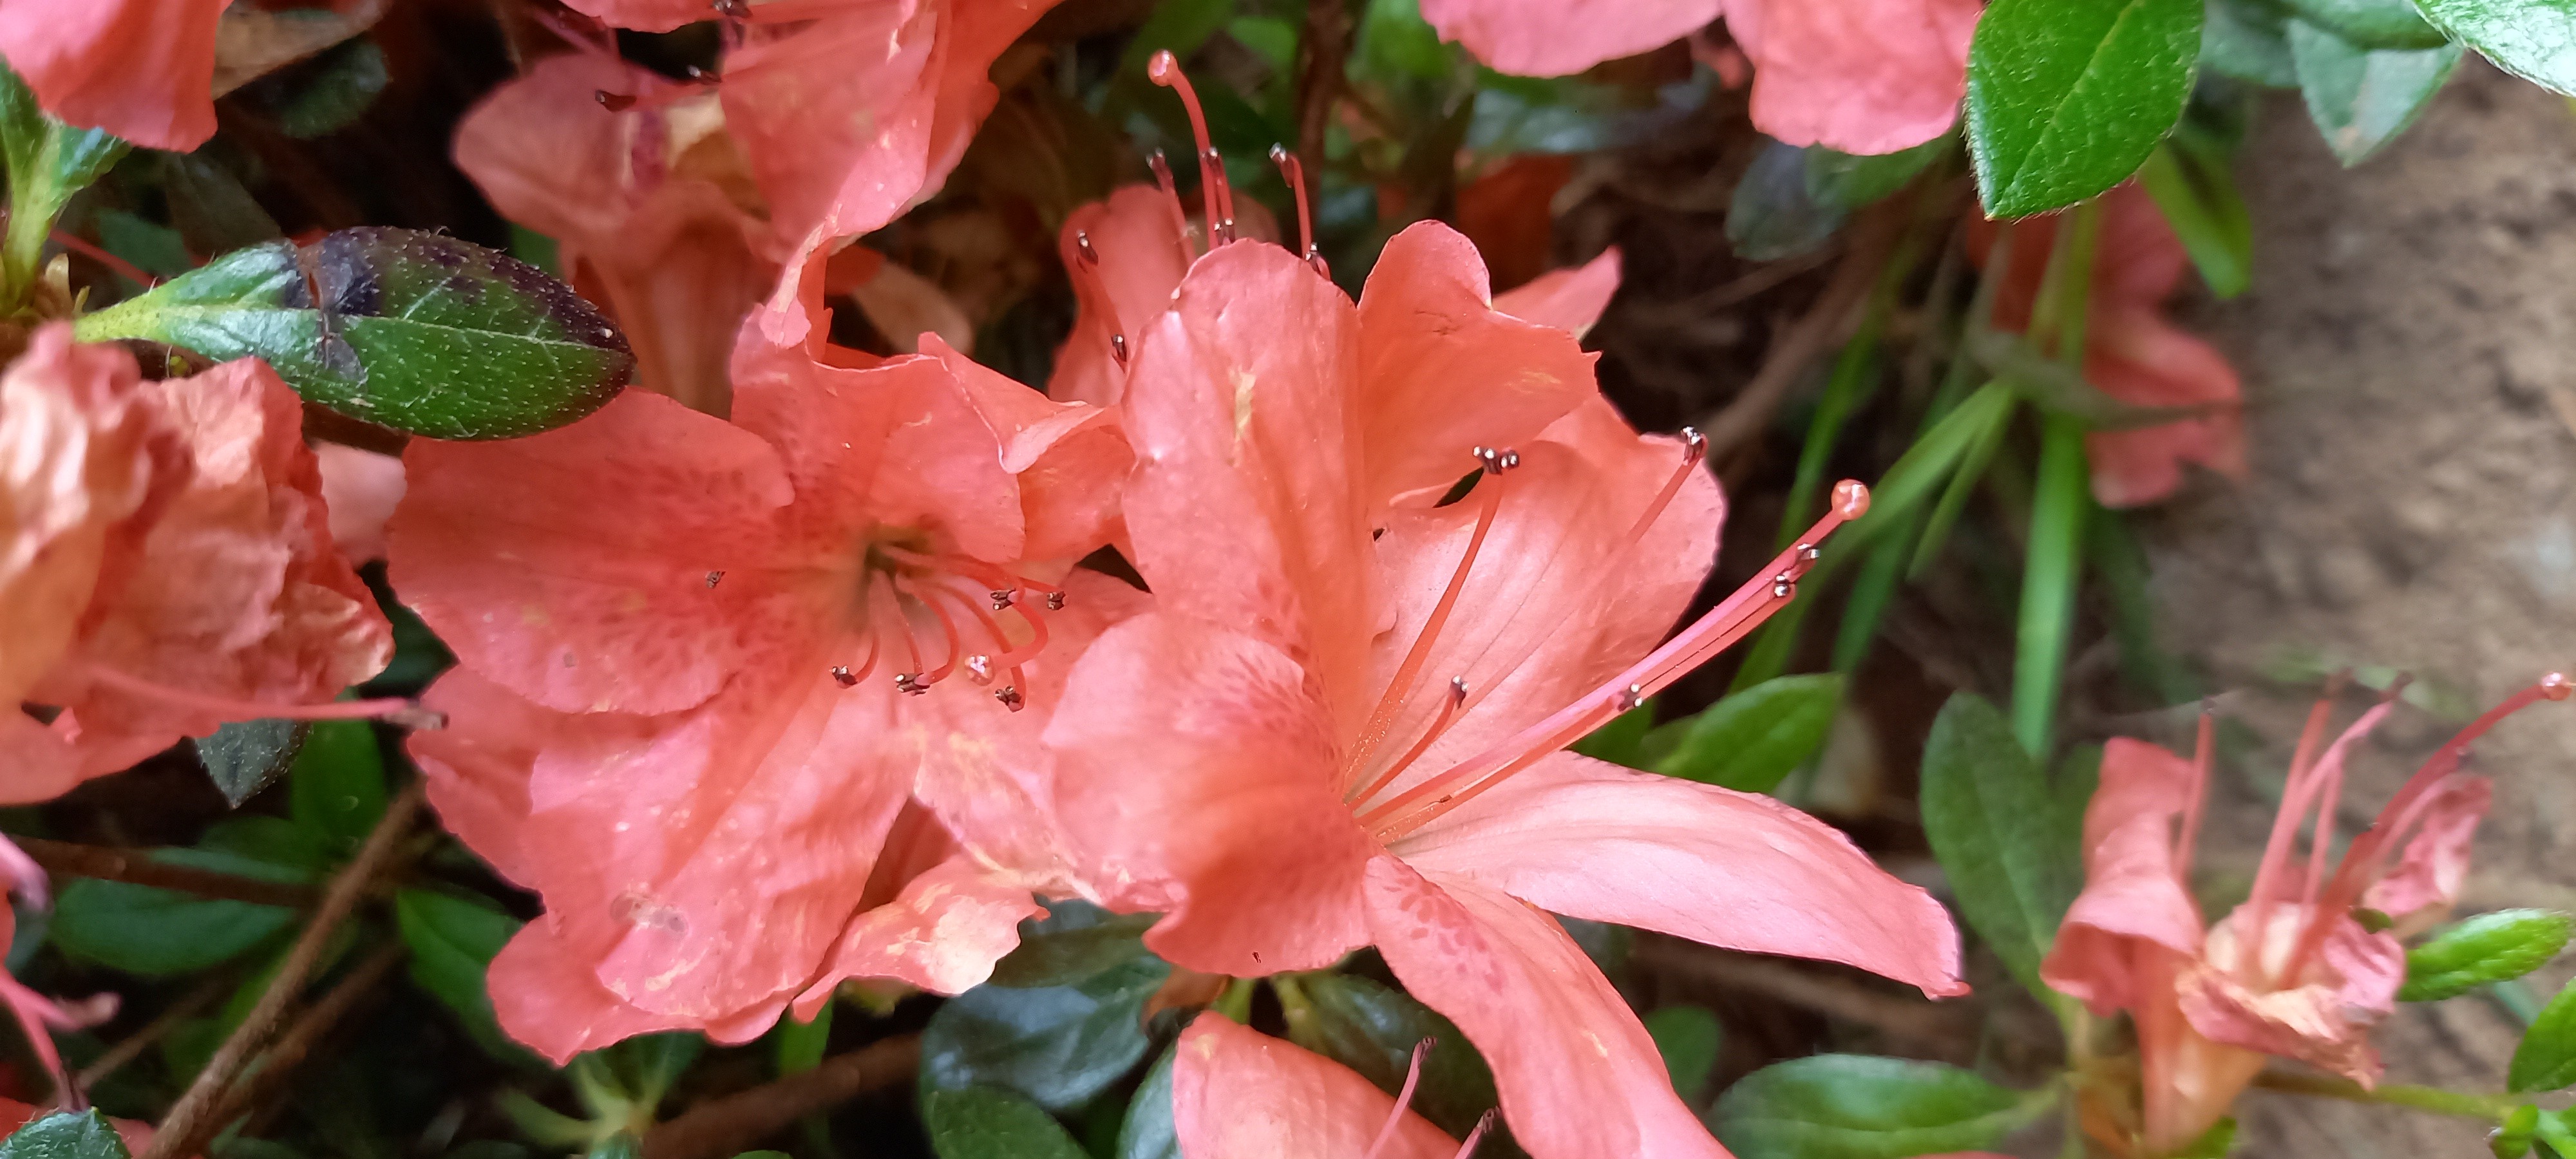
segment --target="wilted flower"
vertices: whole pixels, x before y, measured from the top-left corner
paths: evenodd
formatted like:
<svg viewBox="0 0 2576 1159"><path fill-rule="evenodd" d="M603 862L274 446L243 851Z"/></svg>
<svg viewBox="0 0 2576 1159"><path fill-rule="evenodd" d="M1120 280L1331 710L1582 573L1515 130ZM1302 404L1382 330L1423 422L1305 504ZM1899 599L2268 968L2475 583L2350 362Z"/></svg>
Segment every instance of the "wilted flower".
<svg viewBox="0 0 2576 1159"><path fill-rule="evenodd" d="M2335 863L2328 856L2348 751L2389 713L2393 700L2374 706L2320 753L2331 701L2313 709L2294 754L2283 796L2248 899L2205 930L2187 879L2212 758L2210 719L2204 716L2196 757L2190 761L2152 744L2117 737L2107 746L2083 831L2087 879L2041 969L2042 978L2103 1016L2127 1010L2136 1026L2142 1066L2140 1106L2091 1105L2087 1120L2106 1142L2159 1157L2191 1143L2220 1118L2271 1056L2296 1059L2371 1086L2381 1069L2368 1032L2391 1012L2407 966L2399 935L2422 929L2445 913L2465 873L2469 838L2491 797L2487 780L2458 771L2469 745L2504 717L2541 699L2566 700L2569 681L2554 673L2480 717L2428 759ZM2366 909L2394 920L2397 928L2373 930L2356 915ZM2314 817L2307 856L2295 855L2299 829Z"/></svg>

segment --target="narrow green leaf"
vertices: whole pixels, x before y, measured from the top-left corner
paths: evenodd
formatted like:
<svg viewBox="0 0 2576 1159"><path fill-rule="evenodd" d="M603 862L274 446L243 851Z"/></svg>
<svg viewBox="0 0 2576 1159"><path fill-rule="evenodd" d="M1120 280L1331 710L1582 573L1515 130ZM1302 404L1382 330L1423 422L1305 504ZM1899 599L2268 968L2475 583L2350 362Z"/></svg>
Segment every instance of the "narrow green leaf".
<svg viewBox="0 0 2576 1159"><path fill-rule="evenodd" d="M1115 1159L1180 1159L1181 1155L1173 1118L1172 1070L1175 1063L1176 1048L1167 1048L1151 1069L1131 1100L1118 1132L1113 1155Z"/></svg>
<svg viewBox="0 0 2576 1159"><path fill-rule="evenodd" d="M781 1018L776 1031L775 1069L782 1076L799 1074L813 1069L820 1064L828 1045L836 1003L825 1002L811 1021L798 1020L792 1014Z"/></svg>
<svg viewBox="0 0 2576 1159"><path fill-rule="evenodd" d="M234 901L201 899L188 894L129 883L82 878L70 881L61 890L46 935L69 955L137 975L159 977L193 973L239 957L289 927L297 917L291 909ZM305 858L303 850L261 849L256 856L230 849L159 849L150 856L156 861L281 882L312 882L316 875L297 864ZM273 818L241 819L271 822L278 829L286 825Z"/></svg>
<svg viewBox="0 0 2576 1159"><path fill-rule="evenodd" d="M2053 1101L2048 1091L2029 1095L1995 1085L1969 1071L1942 1064L1869 1056L1828 1054L1783 1062L1760 1070L1733 1085L1709 1112L1710 1128L1739 1159L1888 1159L1986 1148L2039 1115Z"/></svg>
<svg viewBox="0 0 2576 1159"><path fill-rule="evenodd" d="M1920 800L1927 837L1968 922L2023 984L2044 998L2050 994L2037 974L2064 914L2082 885L2080 822L2071 831L2064 821L2066 811L2000 712L1980 697L1964 692L1953 695L1934 722L1922 759Z"/></svg>
<svg viewBox="0 0 2576 1159"><path fill-rule="evenodd" d="M2452 38L2468 44L2504 70L2563 94L2576 95L2576 4L2566 0L2416 0L2423 14Z"/></svg>
<svg viewBox="0 0 2576 1159"><path fill-rule="evenodd" d="M353 37L293 69L266 77L250 86L254 98L266 102L285 134L298 138L319 137L354 125L369 109L391 80L384 52L368 37Z"/></svg>
<svg viewBox="0 0 2576 1159"><path fill-rule="evenodd" d="M2286 29L2299 82L2310 117L2340 161L2347 167L2359 164L2412 123L2451 75L2463 54L2460 46L2446 43L2430 49L2364 49L2303 18L2290 21Z"/></svg>
<svg viewBox="0 0 2576 1159"><path fill-rule="evenodd" d="M1986 211L1996 217L2018 217L2052 210L2098 194L2130 176L2178 119L2189 92L2201 43L2203 0L1997 0L1984 11L1971 43L1965 111L1971 154Z"/></svg>
<svg viewBox="0 0 2576 1159"><path fill-rule="evenodd" d="M1129 959L1076 985L1018 989L989 985L976 987L941 1006L923 1033L922 1087L926 1092L986 1085L1015 1091L1050 1109L1069 1109L1084 1103L1122 1077L1151 1048L1142 1026L1144 1005L1170 971L1158 958Z"/></svg>
<svg viewBox="0 0 2576 1159"><path fill-rule="evenodd" d="M2576 1085L2576 982L2572 982L2547 1003L2522 1038L2508 1065L2508 1090L2513 1092L2550 1091Z"/></svg>
<svg viewBox="0 0 2576 1159"><path fill-rule="evenodd" d="M1151 957L1140 939L1157 919L1157 914L1118 915L1077 900L1049 902L1049 917L1021 922L1019 946L997 963L988 984L1014 988L1030 988L1074 985L1119 965Z"/></svg>
<svg viewBox="0 0 2576 1159"><path fill-rule="evenodd" d="M343 852L352 852L364 841L384 812L388 797L381 752L372 726L363 720L334 720L313 723L308 739L293 761L290 776L290 816L295 824L335 842Z"/></svg>
<svg viewBox="0 0 2576 1159"><path fill-rule="evenodd" d="M1680 726L1682 739L1654 767L1656 772L1744 792L1767 793L1821 750L1841 701L1845 680L1839 673L1780 677L1727 696Z"/></svg>
<svg viewBox="0 0 2576 1159"><path fill-rule="evenodd" d="M422 889L401 889L394 898L398 930L410 954L408 969L413 982L454 1012L478 1044L497 1057L520 1060L530 1057L510 1042L497 1026L486 983L491 960L523 923L485 903Z"/></svg>
<svg viewBox="0 0 2576 1159"><path fill-rule="evenodd" d="M2236 297L2250 286L2252 259L2252 224L2224 157L2205 157L2195 150L2177 148L2178 140L2159 147L2139 171L2139 182L2153 198L2213 294L2221 299Z"/></svg>
<svg viewBox="0 0 2576 1159"><path fill-rule="evenodd" d="M2484 985L2521 977L2559 954L2571 937L2571 917L2564 913L2520 908L2478 915L2448 927L2408 952L2406 981L2397 996L2404 1001L2431 1001L2452 997Z"/></svg>
<svg viewBox="0 0 2576 1159"><path fill-rule="evenodd" d="M266 718L224 724L213 734L192 741L209 777L230 804L237 808L288 771L312 731L312 722Z"/></svg>
<svg viewBox="0 0 2576 1159"><path fill-rule="evenodd" d="M1695 1103L1706 1086L1718 1060L1724 1039L1724 1028L1715 1015L1701 1006L1675 1005L1657 1009L1641 1019L1664 1061L1675 1090L1685 1101Z"/></svg>
<svg viewBox="0 0 2576 1159"><path fill-rule="evenodd" d="M306 398L359 419L431 438L481 439L523 436L567 424L603 406L627 381L634 362L624 336L566 286L523 262L443 235L374 227L339 231L303 248L283 240L239 250L142 295L76 320L75 335L85 341L140 338L184 347L216 361L259 355Z"/></svg>
<svg viewBox="0 0 2576 1159"><path fill-rule="evenodd" d="M0 1159L128 1159L128 1148L106 1117L95 1109L78 1112L56 1112L31 1120L0 1143Z"/></svg>
<svg viewBox="0 0 2576 1159"><path fill-rule="evenodd" d="M2041 455L2036 474L2016 639L2012 708L2015 733L2033 756L2045 757L2051 749L2074 621L2084 524L2096 505L2091 493L2084 424L2066 413L2042 415Z"/></svg>
<svg viewBox="0 0 2576 1159"><path fill-rule="evenodd" d="M925 1091L920 1102L923 1121L939 1159L1089 1159L1077 1142L1045 1109L1019 1095L985 1086L964 1089Z"/></svg>
<svg viewBox="0 0 2576 1159"><path fill-rule="evenodd" d="M1362 977L1344 974L1310 974L1272 980L1288 1012L1289 1037L1299 1045L1344 1064L1392 1095L1402 1087L1415 1046L1428 1038L1435 1044L1425 1057L1412 1109L1454 1137L1463 1137L1498 1100L1491 1071L1482 1056L1451 1021L1406 994ZM1522 1154L1501 1123L1478 1152L1479 1159L1498 1159Z"/></svg>

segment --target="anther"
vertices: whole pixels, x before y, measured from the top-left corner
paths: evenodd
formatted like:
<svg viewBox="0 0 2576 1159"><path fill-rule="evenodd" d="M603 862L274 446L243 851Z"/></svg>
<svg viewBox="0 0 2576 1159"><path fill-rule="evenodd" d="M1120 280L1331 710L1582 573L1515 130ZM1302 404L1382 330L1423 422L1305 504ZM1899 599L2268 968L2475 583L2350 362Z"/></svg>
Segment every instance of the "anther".
<svg viewBox="0 0 2576 1159"><path fill-rule="evenodd" d="M857 678L852 673L850 667L845 666L835 666L830 669L830 675L841 687L846 688L854 687L858 682Z"/></svg>
<svg viewBox="0 0 2576 1159"><path fill-rule="evenodd" d="M723 17L736 20L746 20L751 16L750 0L712 0L712 8Z"/></svg>
<svg viewBox="0 0 2576 1159"><path fill-rule="evenodd" d="M1025 705L1024 698L1015 686L1005 686L995 690L992 694L995 699L1011 711L1017 712L1023 709Z"/></svg>
<svg viewBox="0 0 2576 1159"><path fill-rule="evenodd" d="M1075 236L1076 247L1080 256L1086 264L1097 265L1101 259L1086 231L1078 230Z"/></svg>
<svg viewBox="0 0 2576 1159"><path fill-rule="evenodd" d="M922 681L918 673L901 673L896 676L895 683L898 692L910 695L922 695L928 691L928 684Z"/></svg>
<svg viewBox="0 0 2576 1159"><path fill-rule="evenodd" d="M1211 142L1203 107L1173 53L1162 49L1149 60L1147 72L1154 84L1172 89L1182 102L1189 120L1201 168L1204 219L1211 249L1227 240L1233 218L1231 196L1221 156Z"/></svg>
<svg viewBox="0 0 2576 1159"><path fill-rule="evenodd" d="M1860 518L1869 509L1871 495L1868 487L1854 480L1843 480L1835 486L1832 496L1835 509L1847 520Z"/></svg>
<svg viewBox="0 0 2576 1159"><path fill-rule="evenodd" d="M1066 593L1058 591L1048 593L1045 600L1046 606L1049 611L1061 611L1066 605Z"/></svg>
<svg viewBox="0 0 2576 1159"><path fill-rule="evenodd" d="M1110 338L1110 342L1113 358L1121 370L1126 368L1128 361L1128 350L1127 341L1124 335L1113 333Z"/></svg>
<svg viewBox="0 0 2576 1159"><path fill-rule="evenodd" d="M1015 599L1014 591L1007 589L993 589L988 592L992 610L1001 611L1011 607Z"/></svg>
<svg viewBox="0 0 2576 1159"><path fill-rule="evenodd" d="M1796 557L1803 562L1812 563L1820 559L1821 553L1820 549L1813 544L1801 543L1795 547Z"/></svg>
<svg viewBox="0 0 2576 1159"><path fill-rule="evenodd" d="M2571 695L2576 695L2576 684L2571 684L2570 678L2563 672L2551 672L2544 676L2538 683L2540 698L2551 701L2567 701Z"/></svg>
<svg viewBox="0 0 2576 1159"><path fill-rule="evenodd" d="M1515 450L1503 448L1476 447L1473 451L1474 457L1478 459L1487 473L1498 475L1518 467L1521 461Z"/></svg>
<svg viewBox="0 0 2576 1159"><path fill-rule="evenodd" d="M993 674L993 664L990 656L981 654L967 656L963 665L970 679L979 686L987 685L991 682Z"/></svg>
<svg viewBox="0 0 2576 1159"><path fill-rule="evenodd" d="M1641 704L1644 696L1644 690L1641 685L1630 684L1616 694L1613 704L1621 714L1633 710Z"/></svg>
<svg viewBox="0 0 2576 1159"><path fill-rule="evenodd" d="M705 587L709 589L716 588L725 574L723 570L711 570L706 575L704 581Z"/></svg>
<svg viewBox="0 0 2576 1159"><path fill-rule="evenodd" d="M1686 426L1679 431L1685 445L1687 463L1694 465L1706 458L1707 438L1695 428Z"/></svg>
<svg viewBox="0 0 2576 1159"><path fill-rule="evenodd" d="M1771 592L1775 598L1786 599L1794 595L1795 587L1795 578L1786 572L1782 572L1774 576Z"/></svg>
<svg viewBox="0 0 2576 1159"><path fill-rule="evenodd" d="M1450 697L1452 705L1462 705L1469 692L1469 685L1463 676L1452 676Z"/></svg>

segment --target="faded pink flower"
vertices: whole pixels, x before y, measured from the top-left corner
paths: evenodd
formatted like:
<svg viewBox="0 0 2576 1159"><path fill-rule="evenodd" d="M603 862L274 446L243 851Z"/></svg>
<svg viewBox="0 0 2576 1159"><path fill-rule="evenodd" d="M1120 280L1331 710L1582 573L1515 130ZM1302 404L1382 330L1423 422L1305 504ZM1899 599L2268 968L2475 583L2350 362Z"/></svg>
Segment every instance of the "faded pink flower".
<svg viewBox="0 0 2576 1159"><path fill-rule="evenodd" d="M101 129L137 145L183 152L193 150L213 135L216 125L212 94L217 24L230 0L0 0L0 55L23 78L46 112L71 125Z"/></svg>
<svg viewBox="0 0 2576 1159"><path fill-rule="evenodd" d="M726 1042L754 1037L793 1001L818 1006L842 977L886 976L953 993L981 980L1034 909L1030 891L1079 892L1048 816L1036 806L1048 760L1037 741L1073 652L1143 598L1122 583L1069 566L1101 542L1130 453L1105 411L1055 403L924 338L925 354L877 361L825 343L820 236L776 295L745 324L733 363L730 422L636 391L566 429L508 443L410 444L410 489L392 524L392 581L461 659L427 698L452 725L411 739L441 813L466 841L548 905L494 965L503 1027L556 1059L650 1029L699 1028ZM908 801L929 815L899 827Z"/></svg>
<svg viewBox="0 0 2576 1159"><path fill-rule="evenodd" d="M2136 1026L2142 1062L2141 1106L2087 1116L2087 1121L2131 1124L2145 1156L2164 1156L2198 1138L2222 1117L2270 1056L2296 1059L2370 1086L2381 1069L2368 1032L2391 1012L2406 969L2400 934L2440 920L2464 871L2469 837L2490 799L2488 781L2457 771L2469 745L2504 717L2538 700L2567 698L2567 678L2554 674L2488 712L2434 753L2335 864L2328 855L2348 750L2387 715L2394 701L2377 704L2320 753L2331 703L2322 700L2312 712L2294 755L2283 797L2248 900L2205 930L2187 878L2211 760L2211 724L2204 716L2195 760L2126 737L2112 740L2103 755L2100 784L2085 818L2086 881L2041 969L2043 979L2105 1017L2126 1010ZM2407 923L2401 930L2372 932L2353 915L2357 908L2381 909ZM2313 815L2315 828L2305 857L2294 855L2299 830Z"/></svg>
<svg viewBox="0 0 2576 1159"><path fill-rule="evenodd" d="M1964 90L1967 47L1983 5L1974 0L1422 0L1421 14L1436 30L1500 72L1534 76L1567 76L1616 58L1643 53L1690 35L1723 16L1728 31L1755 67L1751 114L1756 128L1791 145L1822 145L1856 155L1894 152L1938 137L1952 126Z"/></svg>

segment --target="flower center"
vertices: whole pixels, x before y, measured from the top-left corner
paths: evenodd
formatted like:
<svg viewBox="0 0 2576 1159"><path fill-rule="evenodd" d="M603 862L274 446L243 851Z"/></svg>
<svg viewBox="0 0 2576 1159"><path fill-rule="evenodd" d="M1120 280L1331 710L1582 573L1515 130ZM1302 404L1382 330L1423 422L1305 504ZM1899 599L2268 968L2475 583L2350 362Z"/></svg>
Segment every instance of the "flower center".
<svg viewBox="0 0 2576 1159"><path fill-rule="evenodd" d="M978 687L992 686L998 674L1008 673L1007 681L992 691L993 698L1015 712L1024 707L1025 664L1043 651L1050 639L1044 612L1064 608L1065 591L962 554L935 552L916 534L878 534L864 545L857 576L851 644L865 649L858 661L831 666L830 676L844 688L856 687L899 649L903 659L892 679L898 692L919 696L961 671ZM938 657L937 665L924 667L928 656ZM722 573L709 573L711 587Z"/></svg>

